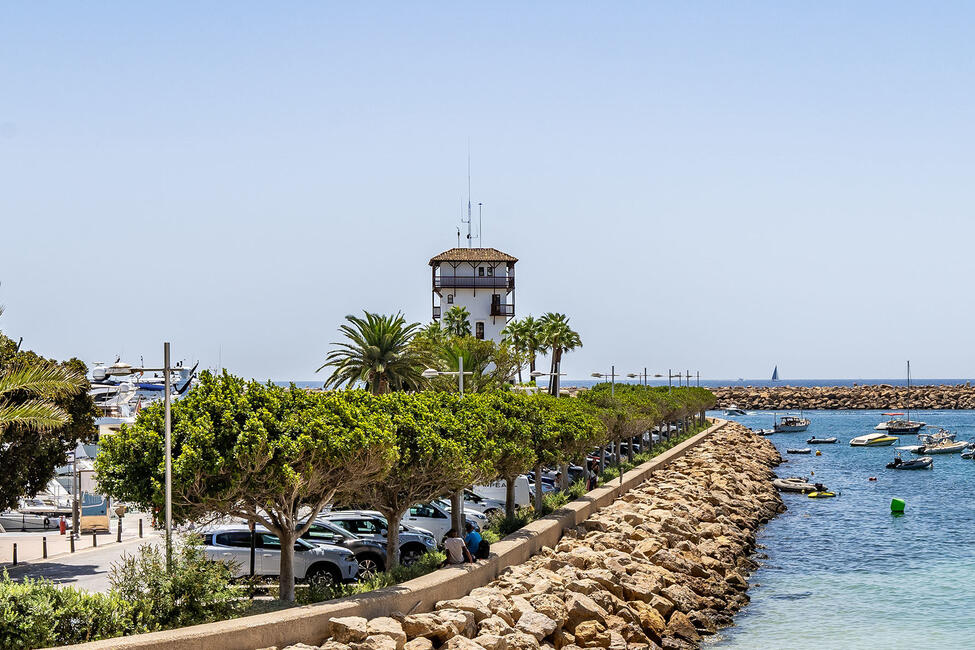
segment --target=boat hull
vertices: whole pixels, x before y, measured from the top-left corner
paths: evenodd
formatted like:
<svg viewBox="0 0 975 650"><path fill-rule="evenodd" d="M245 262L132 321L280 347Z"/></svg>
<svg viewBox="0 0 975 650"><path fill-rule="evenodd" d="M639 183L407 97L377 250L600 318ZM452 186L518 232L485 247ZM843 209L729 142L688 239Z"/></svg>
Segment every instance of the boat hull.
<svg viewBox="0 0 975 650"><path fill-rule="evenodd" d="M803 432L807 430L809 425L776 425L775 429L774 429L776 433L786 433Z"/></svg>
<svg viewBox="0 0 975 650"><path fill-rule="evenodd" d="M819 439L815 438L811 438L806 441L807 444L832 444L837 442L837 438L833 437L829 437L831 438Z"/></svg>
<svg viewBox="0 0 975 650"><path fill-rule="evenodd" d="M890 446L898 440L895 436L882 436L881 437L871 438L862 437L853 439L849 442L851 446L861 447L871 447Z"/></svg>

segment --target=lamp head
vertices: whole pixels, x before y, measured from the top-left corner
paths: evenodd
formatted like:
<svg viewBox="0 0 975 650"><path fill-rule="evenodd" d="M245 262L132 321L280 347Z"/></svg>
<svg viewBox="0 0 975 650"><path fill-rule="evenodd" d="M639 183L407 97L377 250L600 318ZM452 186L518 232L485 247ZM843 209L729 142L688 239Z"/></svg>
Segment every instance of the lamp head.
<svg viewBox="0 0 975 650"><path fill-rule="evenodd" d="M421 372L421 376L427 379L431 379L440 375L440 372L432 368L428 368Z"/></svg>

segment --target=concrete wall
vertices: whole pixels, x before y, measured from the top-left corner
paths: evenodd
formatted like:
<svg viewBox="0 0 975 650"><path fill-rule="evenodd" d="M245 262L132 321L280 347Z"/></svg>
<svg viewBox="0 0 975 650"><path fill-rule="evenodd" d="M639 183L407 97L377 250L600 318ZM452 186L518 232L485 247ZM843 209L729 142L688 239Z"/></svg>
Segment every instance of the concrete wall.
<svg viewBox="0 0 975 650"><path fill-rule="evenodd" d="M271 646L282 647L299 642L318 644L329 635L329 622L332 618L355 615L371 618L397 611L408 613L430 611L437 601L461 597L475 588L490 583L507 567L522 563L545 546L554 547L567 529L578 525L625 493L647 480L655 470L663 468L692 449L725 424L725 420L715 420L711 427L625 474L610 485L591 491L552 514L533 522L493 545L491 557L474 565L446 568L395 586L346 599L203 625L69 646L73 650L249 650Z"/></svg>

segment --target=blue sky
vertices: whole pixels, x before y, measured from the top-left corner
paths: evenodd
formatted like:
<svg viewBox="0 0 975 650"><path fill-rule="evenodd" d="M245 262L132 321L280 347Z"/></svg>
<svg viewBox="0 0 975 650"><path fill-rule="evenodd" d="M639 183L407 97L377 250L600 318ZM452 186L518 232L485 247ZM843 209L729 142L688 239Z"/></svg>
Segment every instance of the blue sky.
<svg viewBox="0 0 975 650"><path fill-rule="evenodd" d="M520 313L569 313L585 344L563 363L571 378L597 370L691 368L710 378L765 377L777 363L783 377L899 377L908 357L918 377L963 377L975 374L969 291L973 234L973 12L966 4L850 3L579 3L421 3L236 3L231 6L32 3L5 6L0 15L0 303L7 306L0 327L32 348L55 357L159 359L162 339L172 340L175 355L259 378L312 379L344 315L366 309L430 320L429 257L453 245L465 191L467 146L472 152L473 200L484 202L484 243L519 256L517 302Z"/></svg>

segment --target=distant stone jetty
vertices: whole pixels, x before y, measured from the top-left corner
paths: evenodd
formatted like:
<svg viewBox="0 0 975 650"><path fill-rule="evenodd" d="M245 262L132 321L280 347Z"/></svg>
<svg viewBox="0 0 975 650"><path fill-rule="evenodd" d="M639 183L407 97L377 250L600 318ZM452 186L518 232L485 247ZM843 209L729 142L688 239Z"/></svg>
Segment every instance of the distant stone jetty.
<svg viewBox="0 0 975 650"><path fill-rule="evenodd" d="M710 388L717 398L717 408L726 408L733 405L743 409L778 410L811 409L859 409L902 410L908 406L908 394L906 386L878 385L808 387L779 386L775 387L733 387ZM963 385L930 385L912 386L910 394L911 409L975 409L975 388L967 383Z"/></svg>

